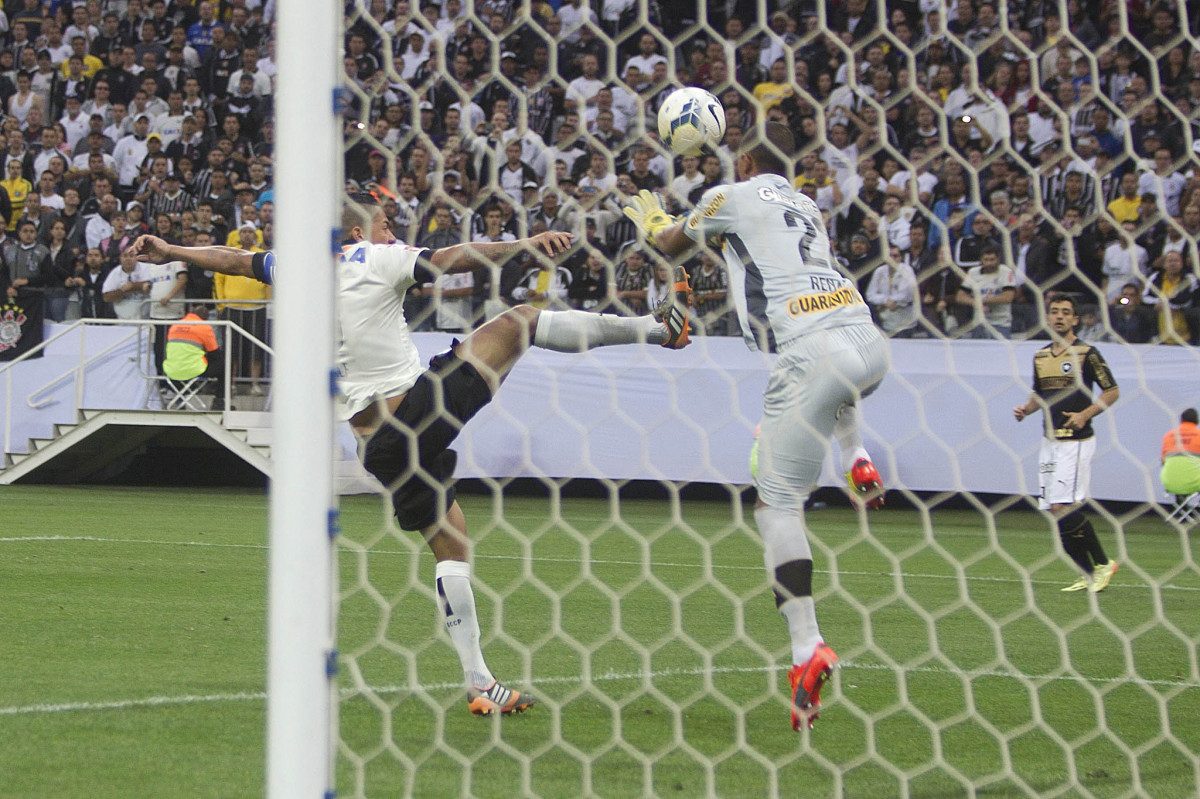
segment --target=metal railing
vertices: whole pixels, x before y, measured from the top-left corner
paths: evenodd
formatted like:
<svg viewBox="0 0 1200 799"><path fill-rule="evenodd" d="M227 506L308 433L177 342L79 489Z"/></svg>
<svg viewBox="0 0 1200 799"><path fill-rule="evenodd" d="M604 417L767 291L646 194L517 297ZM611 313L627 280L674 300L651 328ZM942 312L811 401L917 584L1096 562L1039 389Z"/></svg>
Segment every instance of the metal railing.
<svg viewBox="0 0 1200 799"><path fill-rule="evenodd" d="M235 335L240 336L267 355L273 355L272 347L233 322L220 320L90 319L76 320L12 361L0 364L0 375L5 379L4 453L13 452L12 437L15 392L19 396L26 389L15 384L16 366L43 354L48 347L78 331L79 335L79 360L70 368L25 394L25 405L34 410L46 408L55 402L50 392L72 380L72 412L76 417L84 402L85 388L89 370L112 353L127 345L132 337L137 339L135 359L139 376L145 380L146 388L141 407L148 403L151 391L163 377L153 370L153 350L147 330L153 327L167 327L174 324L203 325L224 329L221 336L223 352L229 353ZM111 327L129 328L129 334L109 343L99 351L89 356L87 352L88 328ZM224 406L229 409L233 388L231 376L232 362L229 357L224 357Z"/></svg>

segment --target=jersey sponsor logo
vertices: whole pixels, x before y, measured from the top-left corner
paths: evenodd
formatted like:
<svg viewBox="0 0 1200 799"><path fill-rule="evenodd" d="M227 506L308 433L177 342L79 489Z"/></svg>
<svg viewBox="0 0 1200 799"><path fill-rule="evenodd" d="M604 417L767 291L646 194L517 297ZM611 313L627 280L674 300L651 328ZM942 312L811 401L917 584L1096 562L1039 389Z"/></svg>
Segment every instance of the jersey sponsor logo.
<svg viewBox="0 0 1200 799"><path fill-rule="evenodd" d="M787 309L790 316L796 317L806 314L828 311L842 307L865 304L859 292L852 287L846 286L837 291L797 296L788 301Z"/></svg>
<svg viewBox="0 0 1200 799"><path fill-rule="evenodd" d="M718 192L712 199L708 205L692 214L688 222L688 227L694 229L697 227L701 218L710 218L714 216L719 209L723 206L727 199L725 192Z"/></svg>
<svg viewBox="0 0 1200 799"><path fill-rule="evenodd" d="M1061 365L1061 371L1065 374L1069 374L1072 370L1072 363L1069 361L1064 361Z"/></svg>
<svg viewBox="0 0 1200 799"><path fill-rule="evenodd" d="M800 211L819 214L819 210L816 204L809 198L803 195L795 195L789 196L781 193L774 188L767 186L760 186L757 191L757 196L765 202L780 203Z"/></svg>

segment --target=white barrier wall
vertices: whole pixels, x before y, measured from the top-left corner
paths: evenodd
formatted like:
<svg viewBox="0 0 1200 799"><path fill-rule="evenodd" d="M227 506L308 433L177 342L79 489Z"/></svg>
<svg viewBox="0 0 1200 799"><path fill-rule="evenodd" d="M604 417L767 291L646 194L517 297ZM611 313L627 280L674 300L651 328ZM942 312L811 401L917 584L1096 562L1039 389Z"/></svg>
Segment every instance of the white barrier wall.
<svg viewBox="0 0 1200 799"><path fill-rule="evenodd" d="M769 365L767 357L748 351L739 339L700 339L681 353L654 347L610 347L575 356L532 349L519 364L493 402L468 424L457 443L460 477L594 477L749 483L747 459ZM889 486L923 491L964 490L998 493L1035 493L1040 421L1014 422L1010 410L1028 397L1033 353L1043 343L893 341L894 372L864 404L865 438ZM1160 440L1184 407L1200 406L1200 349L1108 344L1100 346L1122 389L1118 407L1096 419L1098 445L1091 493L1101 499L1152 501L1163 496L1157 478ZM54 421L69 421L70 393L55 391L56 403L36 412L24 402L29 392L77 362L78 340L37 363L20 366L13 387L14 450L24 451L27 436L48 436ZM146 389L130 361L132 344L127 344L88 372L85 406L130 408ZM424 359L449 346L450 335L431 333L413 336ZM124 334L120 329L91 329L87 348L93 352ZM841 484L830 460L822 483ZM341 439L349 452L354 445L347 429Z"/></svg>
<svg viewBox="0 0 1200 799"><path fill-rule="evenodd" d="M459 476L583 476L749 483L747 456L760 412L768 365L766 357L749 351L739 339L700 339L678 354L659 348L613 347L578 356L532 351L510 377L495 401L468 425L460 442ZM888 486L924 491L963 490L999 493L1036 493L1040 417L1017 424L1010 410L1027 399L1032 378L1032 354L1046 343L892 341L894 371L876 393L864 401L865 440ZM1119 405L1096 420L1098 444L1091 489L1095 498L1146 501L1162 497L1157 477L1160 439L1184 407L1200 405L1200 352L1190 348L1105 344L1100 348L1123 390ZM419 337L423 355L434 352L446 339L432 335ZM826 485L842 484L830 457L822 481Z"/></svg>

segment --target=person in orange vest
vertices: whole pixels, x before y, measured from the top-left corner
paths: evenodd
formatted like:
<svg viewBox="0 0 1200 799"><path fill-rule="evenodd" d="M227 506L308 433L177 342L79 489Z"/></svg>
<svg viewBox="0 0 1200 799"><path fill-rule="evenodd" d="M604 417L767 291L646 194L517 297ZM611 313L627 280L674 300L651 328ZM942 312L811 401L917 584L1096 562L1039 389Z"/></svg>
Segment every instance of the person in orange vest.
<svg viewBox="0 0 1200 799"><path fill-rule="evenodd" d="M1200 492L1200 427L1196 424L1200 418L1196 409L1188 408L1182 412L1179 426L1164 435L1161 453L1162 466L1160 478L1164 487L1169 493L1184 497Z"/></svg>
<svg viewBox="0 0 1200 799"><path fill-rule="evenodd" d="M207 321L209 312L205 305L193 305L179 323L170 326L167 336L166 355L163 365L163 372L170 380L182 383L200 376L213 380L216 388L216 397L210 410L224 411L224 360L212 326L207 324L184 324Z"/></svg>

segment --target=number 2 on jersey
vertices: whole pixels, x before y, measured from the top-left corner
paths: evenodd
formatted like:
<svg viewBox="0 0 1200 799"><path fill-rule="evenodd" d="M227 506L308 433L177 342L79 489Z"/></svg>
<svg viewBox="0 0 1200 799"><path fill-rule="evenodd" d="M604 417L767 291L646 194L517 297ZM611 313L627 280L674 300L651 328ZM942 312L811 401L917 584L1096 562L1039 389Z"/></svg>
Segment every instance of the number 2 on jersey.
<svg viewBox="0 0 1200 799"><path fill-rule="evenodd" d="M792 211L785 210L783 214L787 227L802 227L804 231L798 247L800 254L806 265L830 268L827 258L815 251L814 244L818 235L818 231L814 224L807 217Z"/></svg>

